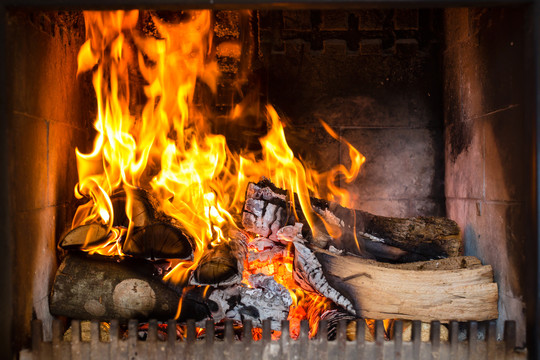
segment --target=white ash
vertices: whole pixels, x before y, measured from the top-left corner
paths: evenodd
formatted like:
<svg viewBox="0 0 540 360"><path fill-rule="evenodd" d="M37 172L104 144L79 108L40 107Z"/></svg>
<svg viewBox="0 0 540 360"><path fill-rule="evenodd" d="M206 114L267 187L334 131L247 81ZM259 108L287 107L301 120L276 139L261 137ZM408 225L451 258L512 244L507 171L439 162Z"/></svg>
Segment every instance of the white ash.
<svg viewBox="0 0 540 360"><path fill-rule="evenodd" d="M312 251L308 247L301 243L295 241L295 256L294 260L295 270L293 274L295 279L303 289L314 291L332 300L337 304L345 309L351 314L356 315L356 313L350 301L340 293L329 285L323 273L322 266Z"/></svg>
<svg viewBox="0 0 540 360"><path fill-rule="evenodd" d="M345 226L345 222L343 221L344 220L339 218L332 212L327 208L325 209L321 209L314 206L313 205L313 210L324 218L326 222L327 222L332 225L338 226L338 227L342 228Z"/></svg>
<svg viewBox="0 0 540 360"><path fill-rule="evenodd" d="M297 241L298 242L304 242L304 237L303 239L302 233L303 223L295 223L295 225L289 225L285 226L278 230L276 234L277 240L281 243L286 245L286 244Z"/></svg>
<svg viewBox="0 0 540 360"><path fill-rule="evenodd" d="M358 232L358 236L359 234L360 236L368 239L372 241L377 242L385 243L385 240L381 238L374 236L374 235L362 232Z"/></svg>
<svg viewBox="0 0 540 360"><path fill-rule="evenodd" d="M246 198L254 198L258 199L271 200L278 198L284 201L287 201L287 196L284 194L279 194L273 191L268 187L262 188L255 184L251 182L248 186L246 193Z"/></svg>
<svg viewBox="0 0 540 360"><path fill-rule="evenodd" d="M244 207L242 223L246 230L264 237L268 237L277 242L276 232L286 223L285 215L282 207L257 199L247 198Z"/></svg>
<svg viewBox="0 0 540 360"><path fill-rule="evenodd" d="M342 250L338 249L332 245L330 245L328 250L332 253L336 254L337 255L342 255L345 251L346 250Z"/></svg>
<svg viewBox="0 0 540 360"><path fill-rule="evenodd" d="M268 276L261 274L254 274L249 277L249 283L255 288L260 289L264 289L269 291L273 294L279 294L283 300L283 303L288 306L292 305L292 299L289 291L282 285L275 281L274 276Z"/></svg>
<svg viewBox="0 0 540 360"><path fill-rule="evenodd" d="M281 330L281 321L287 319L290 305L292 303L292 299L288 291L271 277L261 275L253 280L253 285L266 286L263 288L251 288L241 285L237 285L226 288L213 290L208 299L213 301L218 305L217 310L212 312L212 318L216 322L226 319L238 321L251 320L254 327L261 327L264 319L270 319L272 330ZM202 321L198 326L203 326Z"/></svg>
<svg viewBox="0 0 540 360"><path fill-rule="evenodd" d="M286 257L286 248L279 244L277 244L266 238L262 238L262 239L254 241L250 244L248 255L248 262L252 262L257 260L261 262L271 262L275 258ZM272 246L267 246L269 242ZM251 246L253 242L257 243Z"/></svg>

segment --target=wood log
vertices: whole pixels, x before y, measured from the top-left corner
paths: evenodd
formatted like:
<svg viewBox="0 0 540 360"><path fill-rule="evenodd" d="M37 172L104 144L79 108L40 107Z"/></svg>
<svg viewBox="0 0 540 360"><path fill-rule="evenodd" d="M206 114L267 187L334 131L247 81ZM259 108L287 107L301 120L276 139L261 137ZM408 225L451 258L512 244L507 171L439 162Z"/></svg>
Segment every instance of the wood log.
<svg viewBox="0 0 540 360"><path fill-rule="evenodd" d="M110 197L113 209L113 226L122 226L127 228L129 225L129 218L127 212L128 207L131 214L131 220L134 227L142 227L159 221L158 202L149 192L141 188L133 188L125 186L125 187L113 193Z"/></svg>
<svg viewBox="0 0 540 360"><path fill-rule="evenodd" d="M106 226L99 224L88 224L79 226L69 231L62 239L59 245L66 250L80 250L80 249L98 246L107 242L111 234L108 230Z"/></svg>
<svg viewBox="0 0 540 360"><path fill-rule="evenodd" d="M235 284L239 284L242 280L243 271L247 253L247 235L236 229L227 231L229 237L229 241L220 243L204 253L196 268L192 273L190 277L189 283L193 285L229 286Z"/></svg>
<svg viewBox="0 0 540 360"><path fill-rule="evenodd" d="M122 252L127 255L149 259L193 259L194 240L182 226L178 220L160 211L158 201L147 191L143 189L126 187L110 195L113 208L112 227L128 229L130 223L128 213L131 213L133 229L127 236L119 239L122 244ZM67 250L85 250L91 247L103 244L108 240L112 234L105 225L94 223L79 226L68 232L60 242L60 247Z"/></svg>
<svg viewBox="0 0 540 360"><path fill-rule="evenodd" d="M242 284L221 288L205 286L191 286L179 288L163 283L153 263L139 259L129 259L120 261L115 258L73 252L64 259L56 274L49 302L51 314L84 320L98 320L107 321L113 319L124 321L131 319L147 320L153 318L160 320L167 320L175 317L179 303L181 308L178 320L182 322L192 318L203 327L206 320L211 319L218 321L229 319L239 321L250 319L255 326L262 326L262 320L272 319L272 330L280 330L281 321L287 318L292 299L287 289L278 283L270 276L254 275L249 278L251 287L247 287Z"/></svg>
<svg viewBox="0 0 540 360"><path fill-rule="evenodd" d="M490 265L482 266L478 260L462 257L407 264L383 264L353 256L340 256L324 250L318 250L314 253L322 266L324 274L329 284L352 302L358 316L373 319L386 319L390 318L416 320L427 322L434 320L447 321L453 320L464 321L482 321L498 318L497 304L498 296L497 284L493 282L493 272Z"/></svg>
<svg viewBox="0 0 540 360"><path fill-rule="evenodd" d="M135 229L124 241L122 248L123 254L155 260L156 259L192 259L193 255L193 247L191 238L187 236L180 228L169 223L161 222L163 223L156 223L140 228Z"/></svg>
<svg viewBox="0 0 540 360"><path fill-rule="evenodd" d="M156 268L149 262L137 259L130 259L120 262L114 258L72 253L65 258L59 267L56 274L50 297L50 312L54 315L86 320L91 319L104 320L117 319L121 320L154 318L162 320L166 320L175 317L181 296L181 292L174 290L163 283L160 276L155 276ZM201 289L201 295L193 294L189 296L184 296L182 303L183 312L196 319L205 319L210 315L209 306L204 302Z"/></svg>
<svg viewBox="0 0 540 360"><path fill-rule="evenodd" d="M462 251L462 241L459 228L455 222L449 219L433 217L419 217L407 219L395 218L374 215L360 210L348 209L336 204L319 199L311 198L311 209L315 214L314 232L310 228L297 200L292 201L284 190L278 188L267 179L257 183L250 183L247 188L242 223L246 230L277 241L277 232L284 226L300 222L304 225L304 237L314 244L323 248L330 244L340 249L382 261L405 262L427 260L451 256L458 256ZM295 204L297 219L294 215L293 203Z"/></svg>

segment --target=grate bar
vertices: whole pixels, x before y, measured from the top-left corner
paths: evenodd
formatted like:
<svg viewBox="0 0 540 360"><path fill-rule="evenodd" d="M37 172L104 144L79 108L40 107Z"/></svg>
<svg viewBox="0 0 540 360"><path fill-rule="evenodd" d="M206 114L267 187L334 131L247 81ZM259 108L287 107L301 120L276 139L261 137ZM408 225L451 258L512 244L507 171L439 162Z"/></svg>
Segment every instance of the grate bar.
<svg viewBox="0 0 540 360"><path fill-rule="evenodd" d="M479 335L479 323L470 321L467 325L467 340L459 341L459 325L456 321L449 324L449 341L440 341L441 322L433 321L430 330L430 341L421 342L421 322L412 322L412 341L403 341L403 321L395 321L393 328L394 332L393 340L385 341L383 321L375 321L375 342L365 341L365 325L363 319L356 322L356 340L348 340L348 327L346 321L340 321L337 326L336 340L327 340L328 322L321 320L320 333L315 339L309 339L309 326L307 322L301 322L299 338L294 341L290 336L289 321L282 321L283 331L279 340L273 340L269 321L263 322L262 339L258 341L251 340L252 326L251 322L245 322L243 341L235 338L234 323L225 322L224 341L215 337L215 329L213 321L207 321L205 331L208 336L203 340L197 340L197 332L194 321L187 322L186 340L176 340L177 334L176 320L169 320L167 329L168 341L158 337L159 328L156 320L149 321L146 341L139 340L137 320L128 321L128 335L126 340L119 339L119 324L117 320L110 322L109 341L101 341L99 322L92 321L90 327L90 341L81 341L81 322L74 319L71 324L72 338L70 342L62 340L62 323L56 319L53 323L53 336L51 342L43 340L43 323L35 319L32 324L32 350L23 350L20 354L20 360L55 359L179 359L212 359L218 357L246 360L253 359L351 359L417 359L422 360L443 359L525 359L527 355L525 350L516 349L516 329L515 322L505 321L504 340L497 340L495 321L480 324L487 329L485 338Z"/></svg>

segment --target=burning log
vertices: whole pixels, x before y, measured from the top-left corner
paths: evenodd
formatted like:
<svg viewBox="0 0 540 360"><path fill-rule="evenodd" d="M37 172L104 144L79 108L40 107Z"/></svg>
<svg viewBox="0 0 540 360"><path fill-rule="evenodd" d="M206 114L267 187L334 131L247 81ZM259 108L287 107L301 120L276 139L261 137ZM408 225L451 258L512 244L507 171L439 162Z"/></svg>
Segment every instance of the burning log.
<svg viewBox="0 0 540 360"><path fill-rule="evenodd" d="M246 246L247 240L247 236L238 230L229 231L230 240L227 242L223 242L205 252L196 268L191 274L189 284L195 285L229 286L235 284L239 284L242 280L242 276L247 250Z"/></svg>
<svg viewBox="0 0 540 360"><path fill-rule="evenodd" d="M324 250L314 252L322 267L324 274L330 285L352 301L359 317L377 319L385 319L392 318L428 321L437 320L446 321L455 320L462 321L473 320L480 321L498 318L497 304L498 296L497 284L493 282L493 273L490 265L483 266L478 259L471 257L460 257L405 264L384 264L354 256L340 256Z"/></svg>
<svg viewBox="0 0 540 360"><path fill-rule="evenodd" d="M283 227L299 221L304 224L304 235L311 243L323 248L330 244L353 253L364 255L368 254L381 261L405 262L426 260L459 255L462 250L462 242L459 228L455 222L449 219L433 217L419 217L407 219L378 216L359 210L348 209L336 204L319 199L311 198L311 208L318 216L314 225L316 231L312 232L296 198L294 207L299 219L295 219L292 209L292 202L285 191L278 188L267 179L256 184L250 183L247 189L242 221L244 228L249 231L277 241L277 232ZM329 232L339 235L331 236Z"/></svg>
<svg viewBox="0 0 540 360"><path fill-rule="evenodd" d="M119 262L114 258L73 253L67 256L58 269L50 297L50 312L54 315L86 320L93 319L107 321L113 319L124 321L134 318L144 320L151 319L166 320L175 317L180 303L181 309L178 320L182 322L191 319L200 322L201 327L205 320L212 319L217 322L223 320L233 320L237 321L252 320L255 326L262 326L262 320L271 319L272 330L280 330L281 320L286 320L292 300L288 291L270 276L255 275L250 277L251 289L241 284L223 288L192 286L181 289L169 286L162 281L153 263L138 259L130 259Z"/></svg>
<svg viewBox="0 0 540 360"><path fill-rule="evenodd" d="M161 282L161 276L156 276L156 268L148 261L132 259L119 262L113 258L70 254L61 263L56 274L50 298L50 310L53 315L62 316L79 319L89 319L106 320L115 319L126 320L134 318L139 319L153 318L166 320L174 317L181 297L178 292ZM191 317L197 319L206 319L210 313L201 296L190 296L184 298L182 304L184 311L189 312Z"/></svg>
<svg viewBox="0 0 540 360"><path fill-rule="evenodd" d="M188 237L177 227L169 223L155 223L135 230L125 241L122 247L123 254L151 259L190 259L193 255L192 243Z"/></svg>
<svg viewBox="0 0 540 360"><path fill-rule="evenodd" d="M122 319L155 317L165 319L171 318L175 313L180 296L159 281L153 274L153 266L139 262L136 265L132 263L118 263L114 260L93 258L74 254L66 257L58 269L51 294L50 305L51 313L81 319L93 319L106 320L115 318ZM158 304L155 299L160 299Z"/></svg>
<svg viewBox="0 0 540 360"><path fill-rule="evenodd" d="M126 238L120 238L123 253L131 256L150 259L192 259L194 242L177 220L159 211L158 202L150 193L142 188L127 188L111 195L111 201L113 209L113 227L127 229L129 225L129 211L132 221L133 229ZM96 223L80 225L67 233L60 243L60 247L67 250L85 250L89 248L107 243L114 235L106 226Z"/></svg>
<svg viewBox="0 0 540 360"><path fill-rule="evenodd" d="M127 228L129 225L129 218L126 209L129 207L132 223L134 227L142 227L158 221L160 217L158 210L158 201L147 191L141 188L136 188L124 187L126 188L112 194L110 198L112 204L114 217L113 222L113 226L122 226Z"/></svg>
<svg viewBox="0 0 540 360"><path fill-rule="evenodd" d="M111 235L106 226L99 224L85 224L77 227L68 232L64 237L60 243L61 247L66 250L79 250L85 247L90 247L97 246L106 242L110 235Z"/></svg>

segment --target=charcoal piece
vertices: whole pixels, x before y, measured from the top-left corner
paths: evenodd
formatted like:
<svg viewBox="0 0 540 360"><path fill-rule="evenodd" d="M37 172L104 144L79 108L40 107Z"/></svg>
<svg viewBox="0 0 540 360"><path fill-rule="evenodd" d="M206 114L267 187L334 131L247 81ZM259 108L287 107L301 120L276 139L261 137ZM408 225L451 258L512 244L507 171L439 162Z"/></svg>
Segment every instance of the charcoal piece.
<svg viewBox="0 0 540 360"><path fill-rule="evenodd" d="M168 223L157 223L136 229L128 236L123 245L122 250L124 254L139 257L150 259L192 259L193 255L193 247L191 239L179 228Z"/></svg>
<svg viewBox="0 0 540 360"><path fill-rule="evenodd" d="M230 239L229 241L220 243L204 253L197 267L192 274L190 278L190 284L195 285L227 286L240 283L242 279L243 266L247 253L247 249L246 245L247 239L246 235L236 229L232 231L228 231Z"/></svg>

